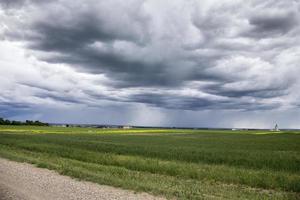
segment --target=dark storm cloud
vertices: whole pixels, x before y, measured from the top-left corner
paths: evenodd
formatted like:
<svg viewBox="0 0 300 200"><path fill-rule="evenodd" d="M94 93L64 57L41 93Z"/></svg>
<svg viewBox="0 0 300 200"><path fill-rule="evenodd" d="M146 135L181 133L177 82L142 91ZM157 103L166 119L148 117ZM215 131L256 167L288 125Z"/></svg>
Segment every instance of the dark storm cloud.
<svg viewBox="0 0 300 200"><path fill-rule="evenodd" d="M264 89L260 90L258 89L256 90L252 90L234 91L226 91L226 90L220 93L223 94L229 97L234 97L249 96L259 98L271 98L283 96L287 94L288 93L284 90L274 89Z"/></svg>
<svg viewBox="0 0 300 200"><path fill-rule="evenodd" d="M195 1L191 7L182 1L178 3L189 7L182 13L175 12L176 2L173 7L160 5L152 1L101 1L91 0L82 2L65 0L44 2L14 0L16 1L1 1L5 8L22 6L21 10L25 20L17 20L7 24L8 28L3 31L6 39L16 41L22 41L28 50L32 51L37 58L49 64L64 64L73 68L81 73L103 75L109 79L109 84L105 85L108 91L115 91L114 96L108 92L102 93L95 89L80 87L80 95L86 96L89 101L104 100L119 102L143 103L157 107L192 110L213 109L263 110L278 107L279 103L270 101L274 98L281 98L289 94L289 90L295 78L288 72L295 69L297 59L291 60L282 54L286 49L285 40L281 37L290 37L291 43L298 40L297 35L287 35L291 32L297 33L298 13L286 3L285 7L275 4L270 8L266 7L267 3L261 3L254 1L244 6L243 3L225 2L213 6L209 4L199 5ZM43 91L36 91L35 98L47 98L60 102L84 104L89 104L86 99L78 99L64 90L63 91L38 83L32 83L26 85L38 88ZM174 95L174 92L184 90L183 94ZM264 38L273 39L277 41L263 41ZM121 96L115 95L120 90Z"/></svg>
<svg viewBox="0 0 300 200"><path fill-rule="evenodd" d="M184 109L188 110L201 109L209 108L211 106L216 105L216 102L207 100L208 99L202 98L186 97L182 96L172 95L156 94L150 93L146 93L144 94L140 94L129 96L131 97L127 100L130 102L137 102L144 103L157 107L163 107L171 109Z"/></svg>
<svg viewBox="0 0 300 200"><path fill-rule="evenodd" d="M35 4L41 4L53 1L57 1L55 0L50 0L46 1L42 0L1 0L0 3L0 8L1 6L5 9L19 9L26 5Z"/></svg>
<svg viewBox="0 0 300 200"><path fill-rule="evenodd" d="M46 95L36 95L36 97L41 98L48 98L53 100L57 102L69 103L73 103L78 104L83 102L71 97L65 97L58 94L56 95L52 94L48 94Z"/></svg>
<svg viewBox="0 0 300 200"><path fill-rule="evenodd" d="M92 13L84 13L76 15L77 14L73 13L74 17L71 21L67 21L61 24L54 23L55 21L64 20L59 16L49 16L53 19L50 21L41 21L33 23L30 27L37 34L36 38L32 37L28 47L38 50L45 51L55 51L63 53L67 53L73 50L75 54L77 50L83 48L92 43L98 41L109 43L115 40L124 40L133 41L137 43L141 43L143 38L141 37L146 37L146 35L140 36L133 30L119 31L115 30L111 30L111 27L105 25L105 23L97 18L96 13L90 12Z"/></svg>
<svg viewBox="0 0 300 200"><path fill-rule="evenodd" d="M248 96L248 97L263 98L271 98L283 96L288 94L287 93L288 85L277 85L275 84L268 87L260 88L254 88L250 89L244 88L246 89L239 88L241 89L235 89L225 88L224 89L223 84L215 84L204 87L203 90L205 91L212 94L220 94L223 96L231 97L236 98Z"/></svg>
<svg viewBox="0 0 300 200"><path fill-rule="evenodd" d="M246 35L252 36L255 37L270 37L274 35L286 34L287 33L294 27L298 25L298 19L296 14L292 12L288 13L277 13L267 14L269 13L257 15L252 16L249 20L250 25L253 27Z"/></svg>
<svg viewBox="0 0 300 200"><path fill-rule="evenodd" d="M225 100L217 99L213 99L205 97L190 97L173 94L165 95L167 94L161 94L145 93L143 94L139 94L130 96L130 98L126 101L132 102L136 102L145 103L152 106L157 107L162 107L170 109L196 110L216 110L220 109L245 110L265 110L272 109L281 105L278 103L271 105L266 105L262 103L258 102L253 102L245 101L230 99Z"/></svg>
<svg viewBox="0 0 300 200"><path fill-rule="evenodd" d="M8 102L0 102L0 117L4 117L5 118L18 116L18 115L23 113L26 112L30 111L32 109L28 104L24 103L25 104L20 103Z"/></svg>
<svg viewBox="0 0 300 200"><path fill-rule="evenodd" d="M9 8L22 6L25 2L25 0L1 0L0 2L0 6L3 6L5 8Z"/></svg>
<svg viewBox="0 0 300 200"><path fill-rule="evenodd" d="M71 19L64 19L64 13L59 13L62 15L53 15L47 16L52 20L38 20L29 25L29 29L34 32L25 36L25 40L27 40L28 48L44 52L52 52L59 53L54 56L50 56L42 59L48 62L57 63L67 63L77 67L81 70L96 73L105 73L119 81L119 87L154 85L158 86L176 84L181 81L166 78L169 72L167 68L171 68L172 64L159 60L151 62L145 62L144 57L139 57L122 55L114 45L114 42L122 41L129 42L141 49L150 42L149 34L147 31L147 17L137 14L138 10L129 13L125 12L116 14L124 14L130 21L128 25L133 27L121 27L125 24L119 21L118 16L113 16L117 18L112 20L112 24L106 21L105 16L99 16L97 10L79 11L75 12L67 10L71 15ZM90 46L96 43L100 43L104 45L106 49L105 51ZM8 36L20 38L14 33L7 33ZM59 23L55 22L62 21Z"/></svg>
<svg viewBox="0 0 300 200"><path fill-rule="evenodd" d="M120 87L147 86L157 86L174 85L178 84L181 80L177 80L166 78L168 75L168 71L164 71L168 66L168 64L160 62L154 63L148 63L141 60L134 60L123 56L113 52L98 52L88 49L83 48L76 50L72 49L62 55L45 59L49 62L58 63L62 62L71 64L79 69L84 71L88 71L92 73L103 73L107 74L111 77L118 81L114 85Z"/></svg>

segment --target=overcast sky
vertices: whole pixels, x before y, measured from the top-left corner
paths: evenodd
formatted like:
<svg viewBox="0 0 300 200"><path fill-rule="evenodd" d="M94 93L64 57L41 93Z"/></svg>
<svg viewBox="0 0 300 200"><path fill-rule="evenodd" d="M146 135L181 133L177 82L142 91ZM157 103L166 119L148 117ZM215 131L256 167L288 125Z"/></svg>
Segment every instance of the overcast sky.
<svg viewBox="0 0 300 200"><path fill-rule="evenodd" d="M0 0L0 116L11 119L23 120L30 119L51 122L117 124L160 126L229 127L271 128L276 123L285 128L300 128L300 0L268 0L264 1L224 0L112 0L108 1L94 0Z"/></svg>

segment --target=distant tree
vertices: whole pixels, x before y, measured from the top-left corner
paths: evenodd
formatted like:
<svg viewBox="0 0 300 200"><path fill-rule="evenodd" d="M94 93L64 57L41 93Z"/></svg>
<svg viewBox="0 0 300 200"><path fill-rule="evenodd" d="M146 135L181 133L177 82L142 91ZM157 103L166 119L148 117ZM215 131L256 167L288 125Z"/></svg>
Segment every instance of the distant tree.
<svg viewBox="0 0 300 200"><path fill-rule="evenodd" d="M0 118L0 125L10 125L12 122L11 121L6 119Z"/></svg>
<svg viewBox="0 0 300 200"><path fill-rule="evenodd" d="M0 125L4 125L5 122L3 118L0 118Z"/></svg>
<svg viewBox="0 0 300 200"><path fill-rule="evenodd" d="M44 123L39 121L35 121L34 120L33 125L40 126L48 126L49 124L48 123Z"/></svg>
<svg viewBox="0 0 300 200"><path fill-rule="evenodd" d="M9 124L14 125L22 125L22 122L18 121L11 121L11 123Z"/></svg>
<svg viewBox="0 0 300 200"><path fill-rule="evenodd" d="M18 121L12 120L14 121L7 120L9 119L0 118L0 125L27 125L42 126L49 126L49 124L48 123L44 123L37 120L35 121L27 120L24 122Z"/></svg>

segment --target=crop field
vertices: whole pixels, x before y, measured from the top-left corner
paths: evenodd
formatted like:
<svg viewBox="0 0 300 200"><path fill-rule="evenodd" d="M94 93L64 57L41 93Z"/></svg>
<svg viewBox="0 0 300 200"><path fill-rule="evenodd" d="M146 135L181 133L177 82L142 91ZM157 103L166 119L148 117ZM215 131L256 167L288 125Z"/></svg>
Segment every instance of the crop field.
<svg viewBox="0 0 300 200"><path fill-rule="evenodd" d="M202 130L145 129L112 129L78 128L41 127L21 126L0 126L0 156L12 160L31 163L37 166L54 170L61 174L70 176L79 179L141 192L146 192L172 199L300 199L300 132L284 131L279 132L259 131L236 131Z"/></svg>

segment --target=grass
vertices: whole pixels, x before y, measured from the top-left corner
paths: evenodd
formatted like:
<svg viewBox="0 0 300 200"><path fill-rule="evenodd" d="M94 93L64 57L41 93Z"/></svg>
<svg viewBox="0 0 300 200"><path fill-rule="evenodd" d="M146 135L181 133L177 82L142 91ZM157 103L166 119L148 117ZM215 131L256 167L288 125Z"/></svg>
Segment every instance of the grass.
<svg viewBox="0 0 300 200"><path fill-rule="evenodd" d="M132 129L128 130L118 129L72 128L45 127L11 126L0 126L0 156L18 161L32 163L38 166L55 170L62 174L83 180L139 191L143 191L169 198L184 199L300 199L300 132L237 131L231 131L147 129Z"/></svg>

